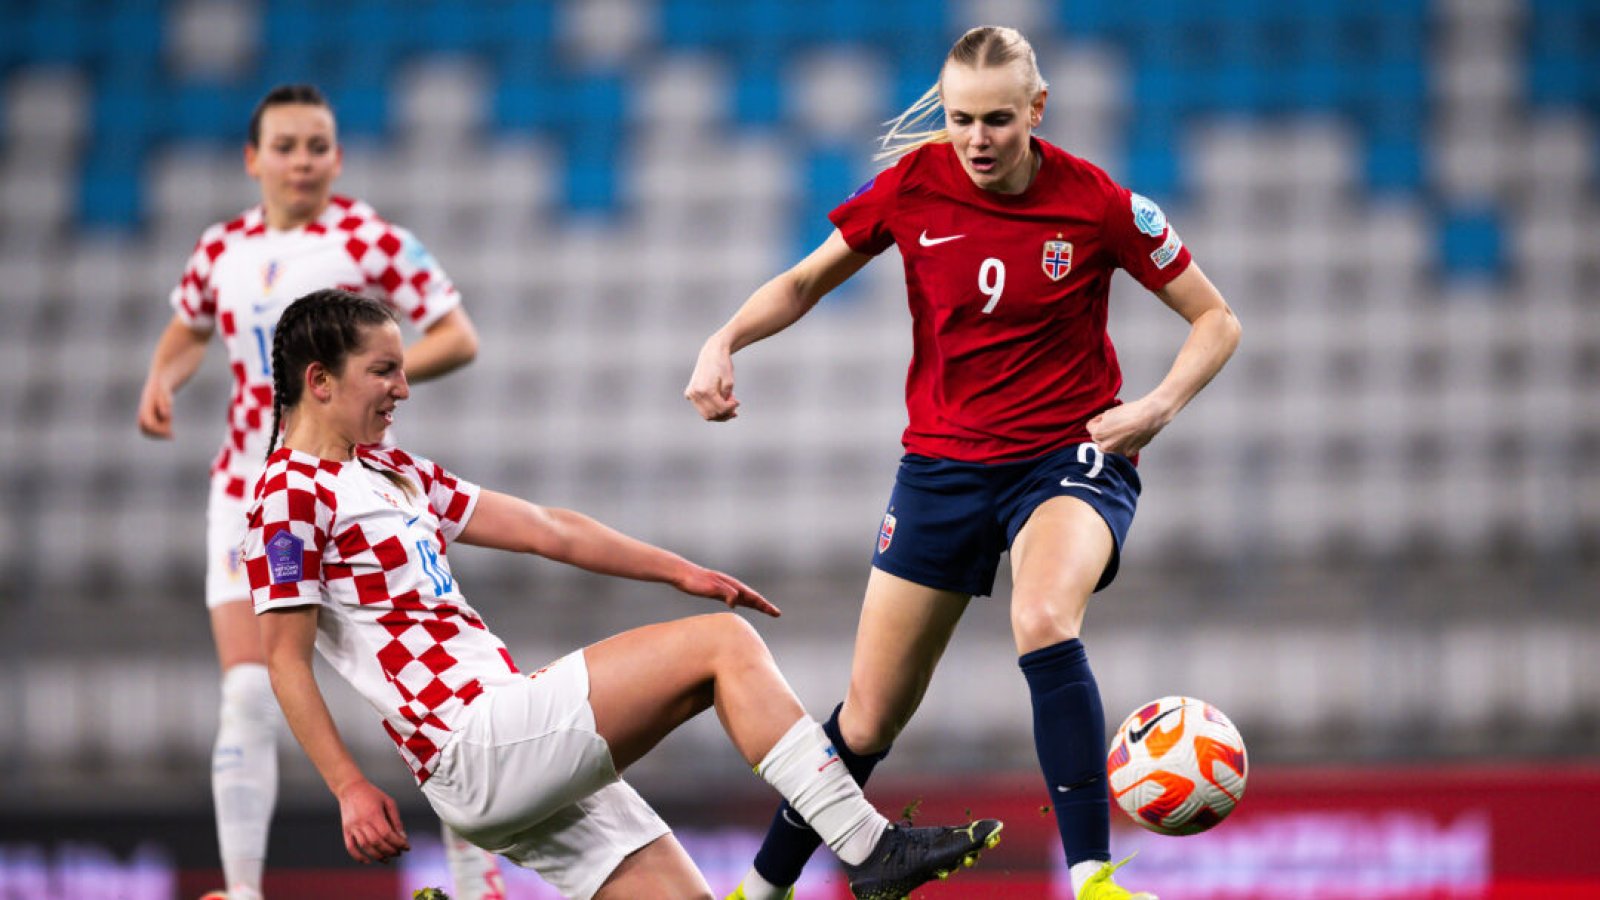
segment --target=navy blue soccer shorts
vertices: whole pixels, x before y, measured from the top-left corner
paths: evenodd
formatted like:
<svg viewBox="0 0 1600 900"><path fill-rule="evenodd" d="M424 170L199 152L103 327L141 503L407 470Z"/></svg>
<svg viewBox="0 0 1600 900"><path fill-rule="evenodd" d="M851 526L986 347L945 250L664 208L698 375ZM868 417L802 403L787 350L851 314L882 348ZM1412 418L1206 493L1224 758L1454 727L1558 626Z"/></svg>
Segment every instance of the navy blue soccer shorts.
<svg viewBox="0 0 1600 900"><path fill-rule="evenodd" d="M1117 574L1123 544L1133 519L1142 483L1135 467L1125 456L1103 452L1094 443L1072 444L1030 460L993 464L950 461L907 453L902 459L871 563L878 569L927 587L984 597L991 593L1000 559L1035 509L1056 496L1071 496L1086 502L1102 516L1114 538L1114 551L1094 590L1105 588Z"/></svg>

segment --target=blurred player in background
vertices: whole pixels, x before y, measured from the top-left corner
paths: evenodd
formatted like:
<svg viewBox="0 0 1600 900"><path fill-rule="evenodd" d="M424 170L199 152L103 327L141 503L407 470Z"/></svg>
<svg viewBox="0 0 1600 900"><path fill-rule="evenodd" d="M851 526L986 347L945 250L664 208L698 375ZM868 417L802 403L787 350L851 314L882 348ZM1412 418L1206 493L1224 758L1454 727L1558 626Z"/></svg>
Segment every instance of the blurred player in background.
<svg viewBox="0 0 1600 900"><path fill-rule="evenodd" d="M428 460L378 446L409 390L400 335L389 309L369 298L329 289L300 298L283 313L274 339L275 398L270 432L284 443L269 453L249 520L245 560L274 690L295 735L339 801L347 851L360 862L391 860L409 847L393 800L366 780L340 738L311 668L313 647L374 706L436 813L463 837L535 870L568 898L710 898L709 886L666 825L619 774L681 724L712 706L743 758L806 816L844 863L855 896L888 899L972 860L999 839L1000 823L989 819L960 827L896 828L867 803L815 720L806 715L756 631L735 614L701 615L635 629L576 651L527 676L466 600L448 560L447 548L456 542L539 555L604 574L669 584L686 593L777 616L777 608L737 580L620 533L571 510L549 509L463 481Z"/></svg>
<svg viewBox="0 0 1600 900"><path fill-rule="evenodd" d="M272 400L271 342L278 316L292 300L313 289L340 287L380 298L405 315L423 334L406 352L406 371L413 380L432 379L468 363L476 353L477 337L453 284L422 244L407 231L380 218L368 204L331 193L343 165L334 114L320 90L307 84L272 89L259 103L250 120L244 158L246 172L260 184L261 203L229 222L214 225L204 231L170 300L176 313L157 343L138 409L139 428L150 437L171 439L173 394L197 371L213 334L220 330L233 378L226 439L212 466L207 518L206 599L222 672L222 704L212 766L214 804L228 899L249 900L259 897L270 821L277 794L276 725L279 715L270 688L258 627L249 605L249 586L239 558L248 494L259 472ZM445 843L460 900L503 897L495 861L474 848L457 848L447 833Z"/></svg>
<svg viewBox="0 0 1600 900"><path fill-rule="evenodd" d="M915 711L971 595L989 595L1001 555L1009 549L1014 584L1010 621L1033 706L1036 747L1078 899L1138 898L1112 880L1104 713L1080 635L1089 596L1113 579L1140 488L1135 456L1217 374L1237 345L1240 325L1154 202L1118 186L1102 170L1032 135L1045 111L1047 91L1030 44L1013 29L985 27L968 31L949 52L937 84L893 123L883 145L896 162L831 212L836 231L805 260L758 289L701 350L685 395L707 420L724 421L737 415L731 354L796 322L824 296L885 250L897 245L904 263L915 345L907 382L906 450L880 531L859 623L849 690L825 729L857 779L863 782ZM1123 268L1192 326L1168 374L1149 394L1120 403L1121 372L1106 329L1109 284L1116 268ZM794 810L780 808L749 873L733 896L756 900L788 896L816 842Z"/></svg>

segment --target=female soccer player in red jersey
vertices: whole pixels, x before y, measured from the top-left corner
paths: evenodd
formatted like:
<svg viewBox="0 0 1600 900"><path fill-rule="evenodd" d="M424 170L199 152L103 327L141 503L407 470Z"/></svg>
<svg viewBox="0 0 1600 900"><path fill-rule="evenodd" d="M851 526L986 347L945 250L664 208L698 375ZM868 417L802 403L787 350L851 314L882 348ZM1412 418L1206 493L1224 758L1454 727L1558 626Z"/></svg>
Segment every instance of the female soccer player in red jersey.
<svg viewBox="0 0 1600 900"><path fill-rule="evenodd" d="M157 345L139 404L138 425L148 437L171 439L173 395L199 367L213 334L220 331L233 377L228 434L213 464L207 515L206 599L222 672L222 705L212 767L214 802L227 897L238 900L259 898L270 821L277 793L276 734L278 719L238 549L244 534L245 501L258 473L272 401L271 339L278 317L291 300L312 289L342 286L380 298L402 312L423 334L406 353L407 373L418 380L439 376L469 362L476 353L476 335L453 284L420 242L404 229L383 220L367 203L332 194L332 184L343 168L334 115L319 89L309 85L287 85L272 90L260 101L250 120L244 154L245 171L260 183L261 203L229 222L214 224L203 233L170 300L175 313ZM456 878L458 900L500 900L504 892L493 860L474 848L461 848L446 835L447 855Z"/></svg>
<svg viewBox="0 0 1600 900"><path fill-rule="evenodd" d="M906 392L909 415L904 455L878 538L858 628L849 691L826 728L855 777L863 781L913 714L971 596L989 594L1001 554L1009 550L1014 586L1010 612L1015 643L1032 698L1036 747L1078 900L1137 897L1111 880L1104 719L1099 693L1079 637L1090 595L1113 579L1140 487L1133 459L1222 368L1239 340L1239 323L1154 203L1117 185L1102 170L1032 135L1045 113L1047 93L1030 44L1014 29L986 27L970 30L950 50L936 86L893 124L883 143L899 161L831 212L836 231L806 259L758 289L701 350L685 395L708 421L726 421L738 413L731 354L796 322L826 294L892 245L903 257L914 340ZM1120 369L1106 329L1109 282L1121 267L1192 325L1163 381L1143 397L1119 403ZM786 896L816 843L780 808L750 872L733 896L756 900ZM944 128L917 131L942 108Z"/></svg>
<svg viewBox="0 0 1600 900"><path fill-rule="evenodd" d="M343 743L321 695L310 660L313 647L372 704L436 813L465 839L536 870L568 898L709 898L711 890L665 824L618 775L679 725L713 705L735 746L758 773L807 816L845 864L855 897L901 898L913 888L970 861L998 841L1001 823L989 819L959 827L896 828L868 804L814 720L805 714L755 630L732 613L699 616L638 628L584 648L525 676L462 593L447 553L455 542L532 553L601 573L670 584L686 593L777 616L777 608L738 580L621 534L571 510L548 509L462 481L431 461L378 445L409 392L399 331L387 307L342 291L318 291L293 303L280 319L272 352L276 384L271 435L283 424L283 446L269 453L248 522L244 556L274 690L295 735L339 802L347 851L360 862L389 860L409 848L393 800L365 779Z"/></svg>

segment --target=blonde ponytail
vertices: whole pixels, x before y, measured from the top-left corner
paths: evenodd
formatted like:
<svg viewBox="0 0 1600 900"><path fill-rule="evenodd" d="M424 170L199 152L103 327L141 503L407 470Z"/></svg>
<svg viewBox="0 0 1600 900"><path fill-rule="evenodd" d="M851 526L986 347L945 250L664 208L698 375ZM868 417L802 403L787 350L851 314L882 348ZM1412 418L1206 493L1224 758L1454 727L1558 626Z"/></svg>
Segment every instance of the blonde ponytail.
<svg viewBox="0 0 1600 900"><path fill-rule="evenodd" d="M1047 86L1039 71L1034 50L1025 37L1015 29L1001 26L982 26L967 31L954 45L946 57L945 66L953 62L974 68L1020 64L1031 88L1030 95L1035 96ZM874 155L874 161L894 160L920 147L949 141L948 129L942 126L932 127L935 121L943 119L942 80L936 83L900 115L886 122L888 130L880 139L880 151Z"/></svg>
<svg viewBox="0 0 1600 900"><path fill-rule="evenodd" d="M873 156L874 161L891 160L896 159L924 145L949 141L948 130L943 126L936 128L928 127L937 119L942 119L943 109L940 84L936 82L920 98L897 117L887 122L888 130L880 139L880 151Z"/></svg>

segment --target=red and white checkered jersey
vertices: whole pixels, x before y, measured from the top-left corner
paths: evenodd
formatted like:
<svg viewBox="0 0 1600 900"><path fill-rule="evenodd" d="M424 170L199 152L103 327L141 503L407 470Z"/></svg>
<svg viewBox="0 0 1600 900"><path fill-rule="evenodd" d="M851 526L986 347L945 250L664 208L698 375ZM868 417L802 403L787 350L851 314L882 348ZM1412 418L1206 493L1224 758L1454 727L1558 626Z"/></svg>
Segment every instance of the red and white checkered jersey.
<svg viewBox="0 0 1600 900"><path fill-rule="evenodd" d="M408 231L384 220L365 202L335 195L319 219L291 231L269 230L262 207L251 208L232 221L213 225L202 234L169 301L179 316L191 329L204 332L220 327L234 381L228 416L228 433L212 467L213 478L225 478L227 495L243 500L260 469L271 423L272 396L271 349L273 330L281 314L292 301L317 289L340 288L388 302L420 329L424 330L461 303L454 285L425 247Z"/></svg>
<svg viewBox="0 0 1600 900"><path fill-rule="evenodd" d="M257 486L243 551L256 612L318 604L317 650L382 714L385 727L420 784L431 776L431 767L464 709L489 688L520 678L508 650L463 598L445 553L472 515L481 490L430 461L394 448L361 447L349 462L330 461L284 447L273 452ZM414 488L404 491L382 473L395 473Z"/></svg>

